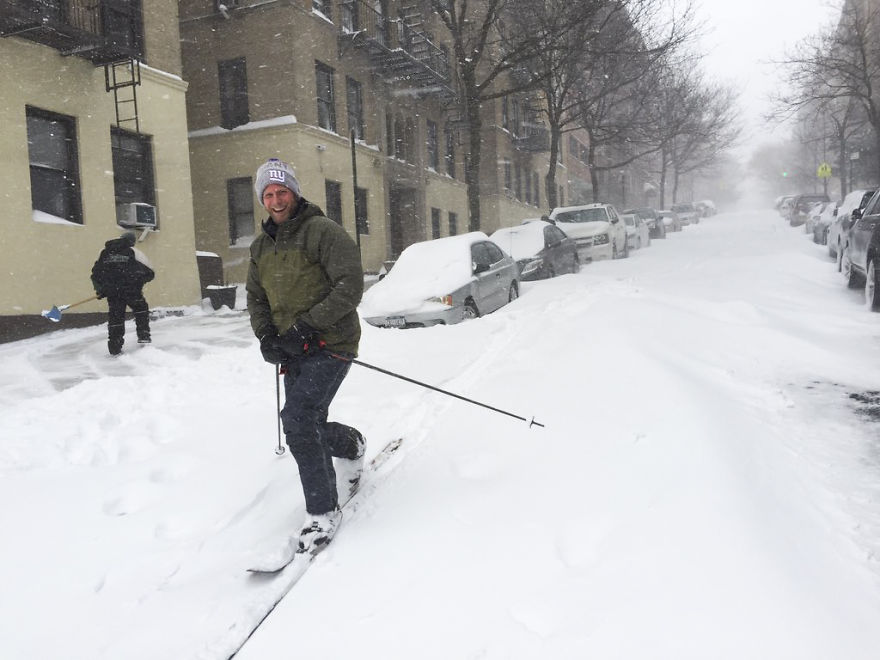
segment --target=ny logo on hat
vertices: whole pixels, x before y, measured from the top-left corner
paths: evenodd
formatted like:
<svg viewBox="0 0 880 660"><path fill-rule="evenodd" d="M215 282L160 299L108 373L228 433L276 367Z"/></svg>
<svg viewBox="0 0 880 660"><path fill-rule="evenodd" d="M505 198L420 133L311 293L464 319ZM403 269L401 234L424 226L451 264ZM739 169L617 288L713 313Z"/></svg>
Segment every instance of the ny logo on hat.
<svg viewBox="0 0 880 660"><path fill-rule="evenodd" d="M283 183L285 180L285 174L286 174L283 170L273 169L268 169L267 172L268 178L271 180L279 181Z"/></svg>

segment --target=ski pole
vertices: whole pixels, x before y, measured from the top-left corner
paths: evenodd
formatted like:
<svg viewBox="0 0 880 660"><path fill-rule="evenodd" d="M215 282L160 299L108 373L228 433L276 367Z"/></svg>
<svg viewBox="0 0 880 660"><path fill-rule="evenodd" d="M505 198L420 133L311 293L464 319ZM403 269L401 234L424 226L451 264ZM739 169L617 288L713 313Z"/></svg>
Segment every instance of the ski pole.
<svg viewBox="0 0 880 660"><path fill-rule="evenodd" d="M281 439L281 420L280 416L281 412L280 391L280 378L282 371L282 365L274 365L276 388L276 411L278 444L275 450L276 456L281 456L285 453L285 449L282 444Z"/></svg>
<svg viewBox="0 0 880 660"><path fill-rule="evenodd" d="M501 409L497 408L425 383L353 358L348 358L328 351L328 354L334 358L362 366L379 372L426 388L491 410L529 423L529 427L536 426L544 428L544 424L537 422L534 417L530 420L526 418Z"/></svg>

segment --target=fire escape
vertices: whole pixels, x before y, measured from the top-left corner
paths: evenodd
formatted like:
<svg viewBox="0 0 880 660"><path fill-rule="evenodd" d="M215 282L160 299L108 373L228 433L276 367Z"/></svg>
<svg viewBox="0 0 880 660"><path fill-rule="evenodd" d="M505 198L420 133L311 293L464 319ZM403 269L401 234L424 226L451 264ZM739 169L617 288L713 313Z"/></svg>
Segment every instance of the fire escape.
<svg viewBox="0 0 880 660"><path fill-rule="evenodd" d="M379 73L389 82L401 87L405 87L420 95L437 95L446 103L456 98L451 83L449 56L445 48L434 43L424 28L423 19L415 0L408 0L402 3L397 19L386 15L387 3L382 0L344 0L340 5L341 16L340 49L344 52L347 48L354 47L366 53Z"/></svg>
<svg viewBox="0 0 880 660"><path fill-rule="evenodd" d="M18 37L51 47L63 55L83 58L98 66L104 66L107 92L113 91L116 108L117 125L133 123L135 132L139 132L136 89L140 82L140 57L143 51L143 31L141 13L141 0L0 0L0 37Z"/></svg>

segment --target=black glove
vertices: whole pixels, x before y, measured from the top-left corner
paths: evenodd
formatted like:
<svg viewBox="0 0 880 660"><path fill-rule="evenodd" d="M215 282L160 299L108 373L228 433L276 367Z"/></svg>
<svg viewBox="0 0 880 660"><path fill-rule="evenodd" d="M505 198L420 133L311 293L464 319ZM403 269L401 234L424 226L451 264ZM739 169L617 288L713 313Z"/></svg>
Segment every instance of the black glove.
<svg viewBox="0 0 880 660"><path fill-rule="evenodd" d="M298 321L286 331L282 338L284 349L290 357L296 357L313 353L319 349L319 343L316 330L306 323L302 321Z"/></svg>
<svg viewBox="0 0 880 660"><path fill-rule="evenodd" d="M96 292L96 299L99 300L103 299L106 297L104 293L100 292Z"/></svg>
<svg viewBox="0 0 880 660"><path fill-rule="evenodd" d="M288 357L284 349L285 343L278 335L277 332L272 331L260 338L260 350L265 361L272 364L280 364L286 361Z"/></svg>

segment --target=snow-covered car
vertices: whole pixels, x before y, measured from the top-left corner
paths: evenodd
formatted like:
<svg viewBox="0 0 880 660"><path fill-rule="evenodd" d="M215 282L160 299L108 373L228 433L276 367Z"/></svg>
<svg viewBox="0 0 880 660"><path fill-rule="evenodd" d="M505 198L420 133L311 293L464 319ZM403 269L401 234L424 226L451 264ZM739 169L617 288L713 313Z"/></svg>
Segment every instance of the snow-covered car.
<svg viewBox="0 0 880 660"><path fill-rule="evenodd" d="M403 328L456 323L495 311L519 296L519 268L513 259L481 232L471 233L416 243L404 249L387 275L365 292L360 307L361 316L369 324L380 327Z"/></svg>
<svg viewBox="0 0 880 660"><path fill-rule="evenodd" d="M830 226L827 237L828 254L837 259L838 271L841 267L842 252L845 242L847 233L852 223L852 214L855 209L863 210L874 193L876 189L858 189L852 191L845 196L838 208L836 218Z"/></svg>
<svg viewBox="0 0 880 660"><path fill-rule="evenodd" d="M804 226L805 233L809 234L813 234L813 228L826 207L834 203L829 201L827 202L818 202L812 205L807 214Z"/></svg>
<svg viewBox="0 0 880 660"><path fill-rule="evenodd" d="M628 250L625 226L613 205L596 203L588 205L556 208L551 211L549 218L572 239L577 243L579 257L583 263L591 259L609 258L616 259L628 256Z"/></svg>
<svg viewBox="0 0 880 660"><path fill-rule="evenodd" d="M655 209L646 207L629 209L623 211L624 214L631 214L635 215L641 219L649 229L649 234L650 238L665 238L665 226L660 219L659 215Z"/></svg>
<svg viewBox="0 0 880 660"><path fill-rule="evenodd" d="M678 232L682 230L682 224L678 214L674 211L668 209L658 210L658 214L664 224L666 232Z"/></svg>
<svg viewBox="0 0 880 660"><path fill-rule="evenodd" d="M694 202L695 207L702 217L709 217L715 215L717 211L714 202L711 200L706 199L704 200L699 200Z"/></svg>
<svg viewBox="0 0 880 660"><path fill-rule="evenodd" d="M811 209L814 204L820 202L826 202L830 201L827 195L823 193L810 193L808 194L802 194L795 197L788 209L787 216L790 226L800 226L804 224Z"/></svg>
<svg viewBox="0 0 880 660"><path fill-rule="evenodd" d="M678 214L681 225L684 226L691 224L699 224L700 216L693 203L687 202L685 203L676 203L671 205L671 210Z"/></svg>
<svg viewBox="0 0 880 660"><path fill-rule="evenodd" d="M550 278L561 274L578 272L580 265L576 243L560 229L552 224L541 220L533 220L517 226L499 229L490 236L491 240L514 259L519 267L521 280L526 281Z"/></svg>
<svg viewBox="0 0 880 660"><path fill-rule="evenodd" d="M827 203L813 223L813 242L822 245L827 244L828 233L831 225L835 219L840 201Z"/></svg>
<svg viewBox="0 0 880 660"><path fill-rule="evenodd" d="M622 218L626 227L628 246L629 249L639 249L650 246L650 233L646 224L635 214L622 214Z"/></svg>

